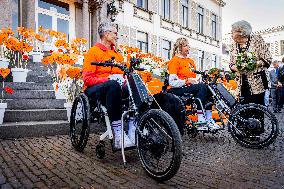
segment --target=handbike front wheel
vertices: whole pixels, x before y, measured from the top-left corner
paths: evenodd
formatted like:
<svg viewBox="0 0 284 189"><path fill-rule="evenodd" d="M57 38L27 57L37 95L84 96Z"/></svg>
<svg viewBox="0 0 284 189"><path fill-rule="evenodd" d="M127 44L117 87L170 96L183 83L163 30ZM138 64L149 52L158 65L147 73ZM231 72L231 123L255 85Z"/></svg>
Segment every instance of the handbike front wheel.
<svg viewBox="0 0 284 189"><path fill-rule="evenodd" d="M86 95L85 94L81 94L77 97L76 97L73 103L71 112L70 123L70 134L72 146L79 152L83 151L87 143L89 135L90 127L90 108L88 99Z"/></svg>
<svg viewBox="0 0 284 189"><path fill-rule="evenodd" d="M177 125L169 114L162 110L158 109L152 109L143 114L138 124L137 135L137 148L140 160L141 160L143 167L148 175L154 179L160 182L168 180L172 178L176 174L179 169L181 163L182 157L181 136L178 129Z"/></svg>
<svg viewBox="0 0 284 189"><path fill-rule="evenodd" d="M252 103L250 104L240 105L233 111L228 124L231 132L231 134L234 140L243 146L249 148L262 148L268 146L275 141L278 135L279 130L278 123L277 119L274 114L265 107L261 105Z"/></svg>

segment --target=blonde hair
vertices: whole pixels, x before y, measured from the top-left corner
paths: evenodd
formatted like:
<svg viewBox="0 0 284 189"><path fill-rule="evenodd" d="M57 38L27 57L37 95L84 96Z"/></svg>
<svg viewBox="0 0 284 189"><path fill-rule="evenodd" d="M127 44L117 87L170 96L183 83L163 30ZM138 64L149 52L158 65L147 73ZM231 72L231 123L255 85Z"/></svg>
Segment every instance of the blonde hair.
<svg viewBox="0 0 284 189"><path fill-rule="evenodd" d="M186 38L180 37L182 38L178 38L175 43L174 45L172 57L173 57L177 54L180 54L182 49L182 47L184 44L188 44L188 40Z"/></svg>

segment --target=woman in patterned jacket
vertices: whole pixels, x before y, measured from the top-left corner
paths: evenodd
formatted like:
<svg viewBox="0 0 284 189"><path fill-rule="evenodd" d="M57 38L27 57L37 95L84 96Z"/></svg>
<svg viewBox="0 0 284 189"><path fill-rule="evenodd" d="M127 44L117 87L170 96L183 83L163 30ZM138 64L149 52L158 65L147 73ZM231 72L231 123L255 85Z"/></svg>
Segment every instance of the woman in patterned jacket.
<svg viewBox="0 0 284 189"><path fill-rule="evenodd" d="M252 28L250 24L246 21L242 20L242 21L235 22L232 26L232 34L233 42L230 54L230 69L238 74L236 80L238 84L238 91L241 97L243 97L243 104L254 103L264 105L264 100L265 90L268 89L269 84L269 80L267 68L270 66L272 59L269 49L260 35L256 35L252 34ZM256 69L252 71L248 72L241 72L237 69L236 64L236 56L242 52L251 52L255 53L257 64Z"/></svg>

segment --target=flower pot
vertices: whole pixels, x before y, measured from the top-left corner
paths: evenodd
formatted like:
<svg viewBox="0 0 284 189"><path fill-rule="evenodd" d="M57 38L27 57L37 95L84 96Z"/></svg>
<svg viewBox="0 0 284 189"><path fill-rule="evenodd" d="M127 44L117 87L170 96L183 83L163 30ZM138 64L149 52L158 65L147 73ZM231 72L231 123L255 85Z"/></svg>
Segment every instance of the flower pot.
<svg viewBox="0 0 284 189"><path fill-rule="evenodd" d="M33 62L41 62L41 61L43 58L43 53L41 52L33 52Z"/></svg>
<svg viewBox="0 0 284 189"><path fill-rule="evenodd" d="M79 55L78 57L78 61L74 64L79 65L83 65L84 60L84 56L83 55Z"/></svg>
<svg viewBox="0 0 284 189"><path fill-rule="evenodd" d="M56 100L57 99L66 99L66 97L63 92L62 87L59 83L58 86L57 90L56 88L56 85L58 84L54 83L53 86L55 93Z"/></svg>
<svg viewBox="0 0 284 189"><path fill-rule="evenodd" d="M28 71L28 69L18 68L12 68L11 70L13 77L13 82L26 82L27 75Z"/></svg>
<svg viewBox="0 0 284 189"><path fill-rule="evenodd" d="M64 103L64 108L67 110L67 114L68 122L70 122L71 111L72 107L72 103L68 102L66 103Z"/></svg>
<svg viewBox="0 0 284 189"><path fill-rule="evenodd" d="M7 103L0 103L0 124L3 124L4 114L5 114L5 110L7 107Z"/></svg>
<svg viewBox="0 0 284 189"><path fill-rule="evenodd" d="M8 68L9 63L9 59L4 58L0 58L0 68Z"/></svg>

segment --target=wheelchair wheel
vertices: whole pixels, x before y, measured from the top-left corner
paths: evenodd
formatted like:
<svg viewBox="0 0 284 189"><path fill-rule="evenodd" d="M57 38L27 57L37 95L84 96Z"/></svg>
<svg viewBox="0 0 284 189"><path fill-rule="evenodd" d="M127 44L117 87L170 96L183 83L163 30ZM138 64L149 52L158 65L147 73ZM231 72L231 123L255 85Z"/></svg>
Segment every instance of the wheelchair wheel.
<svg viewBox="0 0 284 189"><path fill-rule="evenodd" d="M239 106L233 111L228 123L231 134L234 140L243 146L249 148L262 148L267 146L274 142L278 135L279 130L278 123L277 119L274 114L265 107L261 105L257 104L247 104Z"/></svg>
<svg viewBox="0 0 284 189"><path fill-rule="evenodd" d="M70 134L72 146L78 151L83 151L87 143L89 135L90 127L90 108L88 99L86 95L84 94L80 94L79 96L75 98L72 108L71 112L70 123Z"/></svg>
<svg viewBox="0 0 284 189"><path fill-rule="evenodd" d="M142 163L143 167L149 176L156 180L160 182L168 180L172 178L177 172L181 164L182 156L181 137L179 131L175 122L165 111L158 109L151 109L143 114L141 118L138 123L137 136L137 148L140 159Z"/></svg>

